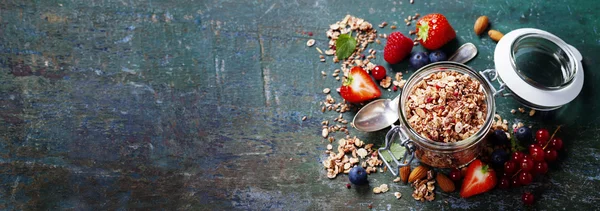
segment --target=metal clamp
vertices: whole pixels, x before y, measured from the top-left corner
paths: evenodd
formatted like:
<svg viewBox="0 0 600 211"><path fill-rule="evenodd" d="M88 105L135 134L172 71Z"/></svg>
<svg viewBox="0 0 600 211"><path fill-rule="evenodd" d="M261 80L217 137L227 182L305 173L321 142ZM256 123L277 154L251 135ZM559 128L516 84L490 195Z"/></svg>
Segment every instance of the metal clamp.
<svg viewBox="0 0 600 211"><path fill-rule="evenodd" d="M391 129L387 133L385 139L385 146L378 149L378 154L386 166L389 170L394 176L398 176L399 168L410 165L415 156L414 154L416 147L412 141L409 138L405 131L404 127L400 125L392 125ZM390 148L394 140L396 135L399 135L400 145L401 146L405 147L406 150L401 160L403 162L399 162L400 159L396 158L391 151ZM396 165L393 169L391 165L390 165L382 154L384 151L388 153ZM408 157L410 153L410 158Z"/></svg>
<svg viewBox="0 0 600 211"><path fill-rule="evenodd" d="M505 97L512 95L511 93L505 93L506 87L505 83L498 79L498 75L496 70L494 69L488 69L483 71L479 71L479 72L486 82L490 87L493 93L494 98L498 95ZM492 81L494 81L497 80L500 85L498 89L497 89L493 86Z"/></svg>

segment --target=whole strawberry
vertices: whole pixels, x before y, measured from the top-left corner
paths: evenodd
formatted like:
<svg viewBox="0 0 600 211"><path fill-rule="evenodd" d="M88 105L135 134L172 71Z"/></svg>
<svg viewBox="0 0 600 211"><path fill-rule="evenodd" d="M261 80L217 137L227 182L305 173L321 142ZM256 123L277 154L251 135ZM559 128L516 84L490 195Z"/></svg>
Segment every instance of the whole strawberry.
<svg viewBox="0 0 600 211"><path fill-rule="evenodd" d="M446 18L446 17L441 14L436 13L423 16L417 23L416 28L417 35L419 41L422 46L429 50L435 50L440 48L447 43L456 37L456 33Z"/></svg>
<svg viewBox="0 0 600 211"><path fill-rule="evenodd" d="M384 49L384 58L388 63L393 64L399 63L401 61L408 55L409 55L412 50L413 46L413 41L399 32L392 32L388 37L386 45Z"/></svg>

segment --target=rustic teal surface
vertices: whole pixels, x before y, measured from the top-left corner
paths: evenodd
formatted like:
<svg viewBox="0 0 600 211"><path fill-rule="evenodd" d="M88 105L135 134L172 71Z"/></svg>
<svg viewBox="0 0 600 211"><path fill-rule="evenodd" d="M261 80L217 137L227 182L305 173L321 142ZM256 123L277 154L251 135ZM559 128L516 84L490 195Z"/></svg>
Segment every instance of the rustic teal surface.
<svg viewBox="0 0 600 211"><path fill-rule="evenodd" d="M98 0L31 1L3 0L0 5L0 207L7 210L160 210L325 210L366 209L370 203L377 210L465 209L476 210L501 210L526 209L521 202L521 193L527 190L534 191L538 200L533 208L544 210L597 210L600 196L600 100L600 63L599 3L593 0L565 1L473 0L431 1L417 0L411 5L408 0L384 1L331 1L317 0L265 1L229 1L193 0L178 1ZM314 38L321 49L327 48L325 32L329 26L349 14L364 18L375 25L385 21L399 24L399 31L406 33L413 28L404 26L403 18L416 12L423 14L438 12L445 14L457 32L457 41L444 48L450 52L464 42L473 42L479 49L479 54L469 65L478 70L492 68L495 43L486 36L477 37L472 31L474 20L481 15L489 15L493 28L506 33L517 28L532 27L550 31L578 49L584 56L585 82L583 90L577 99L557 112L530 117L523 114L512 115L508 112L519 105L511 99L498 99L498 112L512 122L522 121L535 127L563 125L564 129L559 133L565 141L565 148L556 164L551 165L549 173L526 187L495 191L467 199L461 199L457 193L438 193L435 201L424 203L412 200L410 186L392 183L392 174L374 174L369 177L372 185L390 184L391 192L374 196L369 188L346 189L347 177L342 175L333 180L327 178L321 164L326 143L320 136L320 121L337 117L335 112L321 113L319 104L324 98L322 88L337 88L340 83L331 77L322 77L320 71L330 72L340 66L329 61L321 63L314 48L305 47L306 40ZM382 144L383 132L365 134L351 129L351 134L377 145ZM389 65L382 61L383 46L374 44L379 56L374 62ZM390 72L412 71L404 61ZM398 190L404 197L398 201L392 194ZM385 91L383 97L390 98L398 93ZM351 120L354 111L343 116ZM389 26L379 32L391 33Z"/></svg>

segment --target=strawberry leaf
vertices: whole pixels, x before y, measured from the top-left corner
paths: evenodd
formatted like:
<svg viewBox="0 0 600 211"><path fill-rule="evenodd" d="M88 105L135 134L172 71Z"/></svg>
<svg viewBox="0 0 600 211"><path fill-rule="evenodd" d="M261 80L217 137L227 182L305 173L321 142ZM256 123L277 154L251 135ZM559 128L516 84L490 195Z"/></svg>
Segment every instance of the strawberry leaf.
<svg viewBox="0 0 600 211"><path fill-rule="evenodd" d="M418 27L419 30L417 35L419 40L426 41L427 41L428 35L429 26L428 23L424 22L426 23L422 24L419 26Z"/></svg>
<svg viewBox="0 0 600 211"><path fill-rule="evenodd" d="M347 34L341 34L336 41L336 55L339 60L343 60L347 58L352 55L352 54L355 50L357 42L356 41L351 35Z"/></svg>

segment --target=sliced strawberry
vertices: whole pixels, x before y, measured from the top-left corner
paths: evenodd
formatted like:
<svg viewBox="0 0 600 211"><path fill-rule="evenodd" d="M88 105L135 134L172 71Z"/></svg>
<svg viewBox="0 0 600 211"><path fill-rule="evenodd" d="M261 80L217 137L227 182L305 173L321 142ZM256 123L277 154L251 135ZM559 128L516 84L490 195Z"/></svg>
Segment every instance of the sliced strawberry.
<svg viewBox="0 0 600 211"><path fill-rule="evenodd" d="M468 198L468 197L486 192L494 188L497 182L495 170L487 165L484 165L478 158L469 165L461 187L460 196L464 198Z"/></svg>
<svg viewBox="0 0 600 211"><path fill-rule="evenodd" d="M356 66L351 69L347 77L343 83L340 89L340 93L342 97L347 101L353 103L359 103L363 102L377 98L381 96L381 92L378 87L368 74L363 68Z"/></svg>
<svg viewBox="0 0 600 211"><path fill-rule="evenodd" d="M423 16L416 24L416 30L419 42L424 47L429 50L435 50L440 48L447 43L456 37L456 33L446 18L446 17L441 14L436 13Z"/></svg>

